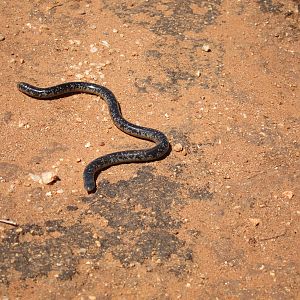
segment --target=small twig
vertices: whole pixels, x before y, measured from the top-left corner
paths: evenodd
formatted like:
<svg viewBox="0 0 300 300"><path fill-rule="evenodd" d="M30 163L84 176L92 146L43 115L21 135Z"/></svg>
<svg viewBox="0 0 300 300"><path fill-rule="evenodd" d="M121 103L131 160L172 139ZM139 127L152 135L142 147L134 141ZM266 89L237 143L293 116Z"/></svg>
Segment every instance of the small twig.
<svg viewBox="0 0 300 300"><path fill-rule="evenodd" d="M259 239L259 241L265 241L269 240L276 239L285 235L286 235L286 230L283 230L285 231L281 233L274 236L263 238Z"/></svg>
<svg viewBox="0 0 300 300"><path fill-rule="evenodd" d="M57 4L48 9L48 11L49 11L57 7L63 6L63 4Z"/></svg>
<svg viewBox="0 0 300 300"><path fill-rule="evenodd" d="M18 226L18 224L16 222L8 220L0 219L0 223L4 223L5 224L14 226Z"/></svg>

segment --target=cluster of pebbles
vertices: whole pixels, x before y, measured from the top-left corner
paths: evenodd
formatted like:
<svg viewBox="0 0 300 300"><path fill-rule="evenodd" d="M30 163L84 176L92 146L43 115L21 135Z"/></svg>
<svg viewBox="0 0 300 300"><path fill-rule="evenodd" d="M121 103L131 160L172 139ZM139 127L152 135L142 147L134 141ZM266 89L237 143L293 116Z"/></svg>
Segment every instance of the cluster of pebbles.
<svg viewBox="0 0 300 300"><path fill-rule="evenodd" d="M104 75L103 70L112 63L109 59L104 62L91 62L87 60L85 60L69 66L69 70L67 72L67 76L71 77L75 77L78 80L84 80L103 81L105 76ZM69 44L73 47L79 46L81 45L81 41L77 40L69 40ZM89 47L91 53L95 53L99 50L97 45L93 44L92 43ZM108 42L102 40L101 44L106 47L110 47L109 46Z"/></svg>

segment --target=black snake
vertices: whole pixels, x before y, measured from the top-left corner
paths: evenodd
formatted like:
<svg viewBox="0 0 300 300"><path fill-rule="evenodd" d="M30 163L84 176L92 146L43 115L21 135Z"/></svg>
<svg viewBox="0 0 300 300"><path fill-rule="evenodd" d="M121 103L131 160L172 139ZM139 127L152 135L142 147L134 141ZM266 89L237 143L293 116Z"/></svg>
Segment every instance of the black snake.
<svg viewBox="0 0 300 300"><path fill-rule="evenodd" d="M170 146L166 136L161 132L157 130L136 125L125 120L122 116L119 105L113 93L108 88L93 83L81 82L69 82L46 88L39 88L23 82L19 82L17 86L21 92L37 99L47 100L75 93L85 93L97 95L104 99L108 106L111 117L116 127L127 134L134 136L138 138L147 140L157 143L154 147L148 149L123 151L111 153L97 158L88 164L83 172L84 188L90 193L96 190L95 178L99 172L113 165L135 162L145 162L158 160L165 156L168 151Z"/></svg>

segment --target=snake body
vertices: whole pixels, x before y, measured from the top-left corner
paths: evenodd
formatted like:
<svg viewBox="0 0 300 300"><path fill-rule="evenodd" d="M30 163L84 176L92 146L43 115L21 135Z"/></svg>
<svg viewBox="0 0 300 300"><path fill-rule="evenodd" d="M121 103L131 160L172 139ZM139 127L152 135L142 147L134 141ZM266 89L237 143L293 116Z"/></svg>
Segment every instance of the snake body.
<svg viewBox="0 0 300 300"><path fill-rule="evenodd" d="M103 170L111 166L119 164L135 162L146 162L158 160L165 156L168 151L170 146L167 137L161 132L157 130L136 125L129 122L122 117L119 105L113 93L106 87L92 83L84 82L69 82L50 87L44 88L37 87L20 81L17 86L22 93L34 98L44 100L48 100L75 93L85 93L97 95L104 99L108 106L111 117L115 126L125 133L129 135L156 143L154 147L148 149L121 151L108 154L95 159L86 166L83 173L84 188L90 193L96 190L95 177Z"/></svg>

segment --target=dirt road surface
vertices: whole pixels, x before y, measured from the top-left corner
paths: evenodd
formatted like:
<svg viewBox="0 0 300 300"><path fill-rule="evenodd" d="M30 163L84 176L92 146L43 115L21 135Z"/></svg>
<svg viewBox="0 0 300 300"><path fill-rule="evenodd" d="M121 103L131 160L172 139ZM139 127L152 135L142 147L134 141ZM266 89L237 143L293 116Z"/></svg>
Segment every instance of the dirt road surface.
<svg viewBox="0 0 300 300"><path fill-rule="evenodd" d="M300 186L299 173L300 146L299 65L300 61L299 26L300 3L296 0L243 0L233 1L211 0L151 0L145 1L87 0L77 1L65 0L9 1L1 0L0 5L0 108L1 146L0 181L0 299L77 299L84 300L107 299L299 299L300 274L299 205ZM168 136L173 151L164 159L153 163L121 165L109 168L98 176L98 192L88 195L83 187L82 174L85 165L96 157L115 151L148 147L153 144L126 135L113 126L104 100L96 96L80 94L51 101L38 101L18 92L16 85L20 80L40 86L49 86L68 81L90 81L109 87L118 98L124 117L134 123L159 129ZM60 179L50 185L37 182L43 172L54 172Z"/></svg>

